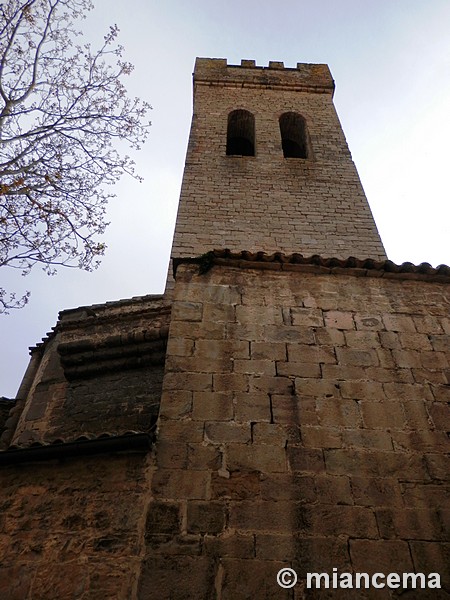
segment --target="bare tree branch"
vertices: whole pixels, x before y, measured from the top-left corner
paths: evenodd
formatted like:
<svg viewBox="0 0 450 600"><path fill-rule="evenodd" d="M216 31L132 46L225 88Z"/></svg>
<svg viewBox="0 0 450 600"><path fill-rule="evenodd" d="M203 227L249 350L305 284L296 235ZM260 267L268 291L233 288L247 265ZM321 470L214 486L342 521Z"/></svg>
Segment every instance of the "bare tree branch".
<svg viewBox="0 0 450 600"><path fill-rule="evenodd" d="M56 266L61 265L93 270L106 247L98 238L104 232L106 203L112 195L104 190L104 186L116 182L125 172L137 178L130 157L120 155L113 145L114 140L124 140L136 149L146 140L150 123L145 119L150 106L146 103L128 96L122 79L132 71L132 66L122 60L123 48L115 44L119 29L114 24L105 36L103 45L95 52L89 44L79 44L80 34L73 24L92 8L91 0L6 0L0 4L0 265L20 270L26 275L38 262L49 273L53 273ZM28 295L18 299L0 287L0 313L27 304Z"/></svg>

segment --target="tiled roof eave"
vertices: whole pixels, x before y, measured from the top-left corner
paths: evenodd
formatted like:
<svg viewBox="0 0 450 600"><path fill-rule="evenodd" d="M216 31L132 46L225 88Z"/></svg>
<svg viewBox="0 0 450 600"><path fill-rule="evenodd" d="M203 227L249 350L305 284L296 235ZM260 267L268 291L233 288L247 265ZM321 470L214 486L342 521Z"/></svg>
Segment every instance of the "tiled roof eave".
<svg viewBox="0 0 450 600"><path fill-rule="evenodd" d="M246 251L236 252L226 250L213 250L201 256L193 257L173 258L174 278L179 264L198 264L201 273L207 272L213 265L229 266L246 269L259 269L277 271L291 271L318 274L340 275L341 274L362 277L380 277L392 279L419 280L450 283L450 267L446 265L441 265L435 268L428 263L422 263L418 265L408 262L398 265L389 260L379 261L370 258L362 259L351 257L346 259L328 258L317 255L306 257L299 253L285 254L278 252L271 254L267 254L263 252L250 252Z"/></svg>
<svg viewBox="0 0 450 600"><path fill-rule="evenodd" d="M151 449L155 434L151 432L128 432L122 435L116 435L102 434L92 439L83 436L73 441L67 442L60 440L47 444L36 443L26 447L12 447L4 451L0 451L0 465L9 465L21 463L50 460L122 451L145 452Z"/></svg>

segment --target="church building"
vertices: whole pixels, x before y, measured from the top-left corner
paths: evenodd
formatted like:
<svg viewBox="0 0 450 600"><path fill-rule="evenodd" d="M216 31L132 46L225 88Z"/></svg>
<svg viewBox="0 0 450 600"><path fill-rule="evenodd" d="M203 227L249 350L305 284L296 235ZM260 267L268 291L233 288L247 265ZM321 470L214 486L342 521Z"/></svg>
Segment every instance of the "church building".
<svg viewBox="0 0 450 600"><path fill-rule="evenodd" d="M166 289L164 295L149 295L62 311L52 332L31 351L31 360L15 401L0 401L0 599L5 600L267 600L403 598L441 600L450 598L450 312L450 268L388 261L333 104L334 82L327 65L298 63L295 69L276 61L263 68L250 59L230 66L225 59L198 58L195 65L193 117ZM366 573L358 590L353 577Z"/></svg>

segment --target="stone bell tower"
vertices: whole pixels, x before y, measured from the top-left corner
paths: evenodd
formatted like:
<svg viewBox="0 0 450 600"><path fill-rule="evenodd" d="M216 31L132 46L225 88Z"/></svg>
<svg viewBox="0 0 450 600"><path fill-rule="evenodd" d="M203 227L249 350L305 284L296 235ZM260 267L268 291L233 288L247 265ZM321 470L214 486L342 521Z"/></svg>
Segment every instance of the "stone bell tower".
<svg viewBox="0 0 450 600"><path fill-rule="evenodd" d="M302 64L290 70L277 61L258 68L252 60L231 67L222 59L197 59L194 75L194 111L172 253L175 275L171 292L171 314L147 516L146 542L138 589L138 600L205 598L212 600L342 598L357 600L376 596L368 589L325 590L309 589L309 574L354 573L420 573L424 580L432 572L449 590L448 551L448 463L442 451L448 447L444 399L448 397L448 288L450 269L408 264L397 266L387 259L332 102L334 84L327 66ZM294 590L279 586L276 578L287 566L299 581ZM434 589L424 589L416 598L441 598Z"/></svg>
<svg viewBox="0 0 450 600"><path fill-rule="evenodd" d="M225 59L198 58L194 73L194 111L172 253L172 257L198 256L214 248L228 248L233 251L296 252L309 256L316 254L343 259L348 257L386 259L385 253L333 104L334 83L327 65L298 64L296 68L285 68L282 62L270 62L268 67L255 66L255 60L242 60L240 66L228 65Z"/></svg>

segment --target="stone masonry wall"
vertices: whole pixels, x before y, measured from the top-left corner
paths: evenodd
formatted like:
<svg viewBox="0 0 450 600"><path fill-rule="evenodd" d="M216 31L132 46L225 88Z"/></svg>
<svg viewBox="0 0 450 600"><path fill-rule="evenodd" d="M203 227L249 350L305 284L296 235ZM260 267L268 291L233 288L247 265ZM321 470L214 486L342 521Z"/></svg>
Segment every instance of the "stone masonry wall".
<svg viewBox="0 0 450 600"><path fill-rule="evenodd" d="M439 572L446 590L414 590L405 598L449 598L450 590L449 450L450 350L449 285L445 284L383 277L363 277L286 272L217 266L202 276L193 265L178 266L156 449L157 468L152 479L152 496L147 519L147 550L138 591L140 600L203 598L230 600L253 598L390 598L389 590L304 590L304 576L310 571L405 572ZM278 569L291 565L301 578L295 590L281 590L274 581Z"/></svg>
<svg viewBox="0 0 450 600"><path fill-rule="evenodd" d="M149 450L160 403L170 308L163 297L149 296L62 312L54 332L33 353L34 367L29 371L20 396L5 422L0 455L0 599L5 600L131 600L136 598L141 563L145 545L145 529L152 458Z"/></svg>
<svg viewBox="0 0 450 600"><path fill-rule="evenodd" d="M172 253L172 257L200 255L214 248L227 248L237 251L296 252L311 255L384 259L385 253L332 101L334 85L327 65L299 65L298 69L284 69L274 62L269 68L251 66L252 61L243 61L243 66L227 66L225 60L197 59L194 77L194 111ZM256 156L226 156L227 114L236 109L246 109L255 115ZM279 121L281 115L288 111L299 112L306 120L313 155L309 159L283 158Z"/></svg>
<svg viewBox="0 0 450 600"><path fill-rule="evenodd" d="M56 440L71 441L83 435L95 437L103 433L118 435L131 431L147 432L158 415L170 313L170 306L160 297L152 296L63 312L54 332L33 354L38 354L38 365L25 397L17 400L14 413L6 423L7 430L2 437L4 450L10 445L26 447L34 443L46 444Z"/></svg>
<svg viewBox="0 0 450 600"><path fill-rule="evenodd" d="M159 411L170 310L170 305L160 296L147 296L129 300L64 311L53 333L33 351L32 365L21 388L21 394L4 425L0 458L0 598L7 600L90 600L96 598L120 600L135 598L144 548L146 515L148 499L151 432Z"/></svg>
<svg viewBox="0 0 450 600"><path fill-rule="evenodd" d="M118 454L49 461L1 467L0 520L0 597L4 600L130 600L136 597L136 590L144 544L147 479L147 458L140 454Z"/></svg>

